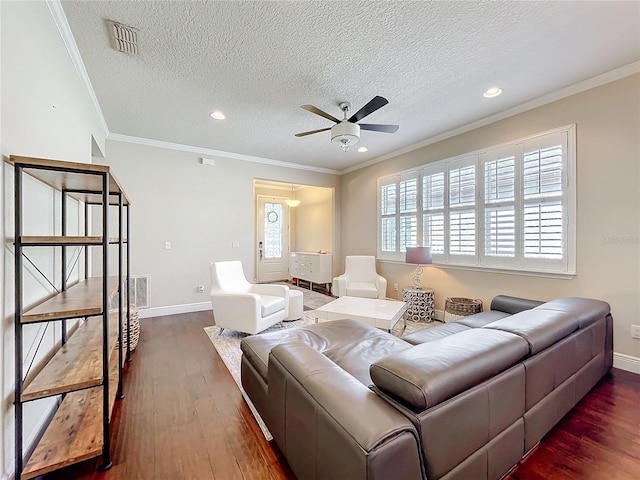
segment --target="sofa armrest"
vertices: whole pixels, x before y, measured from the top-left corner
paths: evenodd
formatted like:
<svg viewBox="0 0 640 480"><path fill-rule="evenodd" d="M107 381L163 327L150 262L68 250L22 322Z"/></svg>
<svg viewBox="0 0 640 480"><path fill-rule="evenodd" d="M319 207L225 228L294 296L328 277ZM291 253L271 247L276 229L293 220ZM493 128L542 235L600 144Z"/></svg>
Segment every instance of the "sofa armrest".
<svg viewBox="0 0 640 480"><path fill-rule="evenodd" d="M305 344L295 342L281 345L271 349L268 372L269 428L297 478L403 479L424 478L416 429L407 418L352 376L319 352Z"/></svg>

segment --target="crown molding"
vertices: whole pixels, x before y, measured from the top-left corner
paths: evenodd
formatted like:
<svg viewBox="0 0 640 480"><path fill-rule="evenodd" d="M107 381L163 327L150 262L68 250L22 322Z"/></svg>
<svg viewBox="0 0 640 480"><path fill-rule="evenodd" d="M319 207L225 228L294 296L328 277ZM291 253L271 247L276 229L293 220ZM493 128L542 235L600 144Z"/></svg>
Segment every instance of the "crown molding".
<svg viewBox="0 0 640 480"><path fill-rule="evenodd" d="M83 62L81 56L74 38L62 7L60 0L45 0L50 11L74 66L80 78L81 82L93 105L101 127L106 138L109 133L108 127L88 74Z"/></svg>
<svg viewBox="0 0 640 480"><path fill-rule="evenodd" d="M340 171L336 170L292 163L266 158L237 153L217 150L212 149L150 139L113 133L109 133L106 139L110 140L136 144L167 149L193 153L201 155L218 157L263 164L280 167L302 170L335 175L340 175Z"/></svg>
<svg viewBox="0 0 640 480"><path fill-rule="evenodd" d="M513 116L562 99L623 78L640 72L640 62L635 62L630 64L561 89L546 95L474 122L429 138L419 143L392 152L340 171L341 176L381 162L427 146Z"/></svg>
<svg viewBox="0 0 640 480"><path fill-rule="evenodd" d="M92 103L106 138L111 140L220 157L301 170L336 175L344 175L447 139L561 99L620 79L640 72L640 62L633 63L564 88L477 121L429 138L423 141L342 170L337 170L298 164L248 155L174 143L112 133L109 130L99 103L62 7L60 0L46 0L46 2L81 81Z"/></svg>

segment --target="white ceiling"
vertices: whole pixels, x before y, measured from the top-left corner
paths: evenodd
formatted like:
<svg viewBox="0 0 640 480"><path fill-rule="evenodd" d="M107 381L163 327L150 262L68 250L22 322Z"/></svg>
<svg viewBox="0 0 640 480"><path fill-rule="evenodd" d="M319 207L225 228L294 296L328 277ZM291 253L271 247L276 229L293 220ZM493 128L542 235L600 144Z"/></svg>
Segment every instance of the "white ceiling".
<svg viewBox="0 0 640 480"><path fill-rule="evenodd" d="M640 1L518 1L496 2L354 1L189 1L185 2L117 1L62 1L62 5L110 133L174 143L340 171L395 152L591 78L640 61ZM354 147L347 154L330 141L330 131L296 139L295 133L332 126L332 122L300 108L301 104L311 104L341 119L338 102L350 101L355 111L379 94L391 102L362 122L400 124L397 134L362 131L360 144L370 150L359 154ZM111 49L107 19L138 28L140 53L135 57ZM483 92L494 84L505 92L491 101L482 97ZM213 121L208 114L217 109L227 114L225 121Z"/></svg>

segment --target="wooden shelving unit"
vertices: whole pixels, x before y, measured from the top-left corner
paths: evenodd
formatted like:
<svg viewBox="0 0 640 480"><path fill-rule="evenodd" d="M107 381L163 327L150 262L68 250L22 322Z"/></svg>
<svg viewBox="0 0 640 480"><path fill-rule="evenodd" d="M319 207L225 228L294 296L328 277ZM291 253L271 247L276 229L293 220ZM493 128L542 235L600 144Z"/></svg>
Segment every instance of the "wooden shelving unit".
<svg viewBox="0 0 640 480"><path fill-rule="evenodd" d="M102 469L111 467L109 435L109 422L116 398L123 398L122 383L122 366L130 359L129 340L122 342L122 320L129 322L129 199L107 166L14 156L7 160L15 169L15 358L16 380L15 392L16 434L15 444L16 478L26 480L93 457L102 456ZM22 235L22 208L27 196L23 191L23 177L25 173L61 193L61 235ZM61 248L61 287L57 293L33 306L23 307L23 260L28 257L25 249L41 246ZM25 325L43 322L55 322L60 325L62 342L60 347L39 371L25 379L22 330ZM23 446L23 403L47 397L59 397L59 405L52 419L42 431L38 442L27 460L23 453L32 446ZM67 286L67 250L70 246L85 248L85 278ZM67 201L70 197L85 205L85 235L67 235ZM104 276L88 278L89 248L100 248ZM100 205L102 214L102 230L99 235L89 235L88 205ZM110 210L116 209L118 229L117 235L109 236ZM66 321L70 319L84 319L67 339ZM111 272L110 251L117 247L117 272ZM127 345L126 355L122 345Z"/></svg>

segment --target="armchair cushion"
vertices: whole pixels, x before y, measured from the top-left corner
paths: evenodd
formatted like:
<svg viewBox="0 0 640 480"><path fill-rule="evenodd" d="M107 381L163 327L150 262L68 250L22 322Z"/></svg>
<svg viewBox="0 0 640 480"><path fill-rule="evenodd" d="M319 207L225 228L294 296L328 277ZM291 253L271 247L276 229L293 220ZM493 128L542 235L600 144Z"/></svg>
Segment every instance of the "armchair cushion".
<svg viewBox="0 0 640 480"><path fill-rule="evenodd" d="M375 283L355 282L350 282L346 288L346 295L351 296L367 298L378 298L379 293Z"/></svg>
<svg viewBox="0 0 640 480"><path fill-rule="evenodd" d="M260 295L261 309L261 316L264 317L275 313L281 310L285 309L285 301L283 297L279 297L268 295Z"/></svg>

